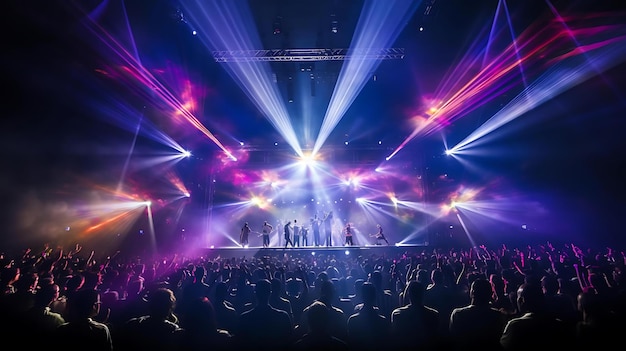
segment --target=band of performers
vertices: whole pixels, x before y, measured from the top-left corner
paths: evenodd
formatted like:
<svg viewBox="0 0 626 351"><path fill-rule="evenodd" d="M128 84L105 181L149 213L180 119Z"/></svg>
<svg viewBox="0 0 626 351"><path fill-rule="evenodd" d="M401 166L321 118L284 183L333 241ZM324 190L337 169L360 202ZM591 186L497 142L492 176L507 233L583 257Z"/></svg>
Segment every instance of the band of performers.
<svg viewBox="0 0 626 351"><path fill-rule="evenodd" d="M334 216L332 211L325 212L319 217L317 213L307 221L302 222L297 219L289 220L285 222L278 221L275 226L264 220L258 231L255 231L250 227L249 222L245 222L240 231L239 244L243 247L249 247L249 237L251 233L255 233L262 238L262 248L269 248L271 245L271 237L277 237L275 247L293 248L302 247L333 247L333 222ZM360 232L349 221L341 228L336 227L337 235L341 231L343 242L336 246L355 246L355 236ZM376 233L368 235L376 240L371 244L380 245L384 242L389 246L389 242L383 233L383 229L380 224L376 224Z"/></svg>

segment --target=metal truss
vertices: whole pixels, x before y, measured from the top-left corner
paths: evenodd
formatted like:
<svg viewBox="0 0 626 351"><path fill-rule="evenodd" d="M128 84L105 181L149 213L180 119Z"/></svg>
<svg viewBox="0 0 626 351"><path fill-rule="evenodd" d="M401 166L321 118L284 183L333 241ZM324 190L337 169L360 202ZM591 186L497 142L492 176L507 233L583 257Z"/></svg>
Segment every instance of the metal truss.
<svg viewBox="0 0 626 351"><path fill-rule="evenodd" d="M282 49L258 50L213 51L212 54L216 62L239 62L262 61L285 61L300 62L323 61L339 61L353 59L370 59L375 60L404 59L404 48L387 48L377 49L369 48L367 49Z"/></svg>

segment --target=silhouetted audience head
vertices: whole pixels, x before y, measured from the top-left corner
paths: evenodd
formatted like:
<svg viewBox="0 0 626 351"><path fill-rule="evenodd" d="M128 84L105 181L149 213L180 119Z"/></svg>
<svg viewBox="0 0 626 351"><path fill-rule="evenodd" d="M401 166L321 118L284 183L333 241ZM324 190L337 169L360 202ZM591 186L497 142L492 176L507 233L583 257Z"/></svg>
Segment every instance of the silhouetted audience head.
<svg viewBox="0 0 626 351"><path fill-rule="evenodd" d="M365 306L374 306L376 302L376 289L375 285L370 282L366 282L361 286L362 292L362 296L363 302Z"/></svg>
<svg viewBox="0 0 626 351"><path fill-rule="evenodd" d="M491 283L485 279L476 279L472 284L470 290L470 297L473 304L478 305L487 305L492 301L492 297L493 293Z"/></svg>
<svg viewBox="0 0 626 351"><path fill-rule="evenodd" d="M424 296L424 292L425 288L423 283L413 280L408 283L406 289L410 303L416 305L423 305Z"/></svg>
<svg viewBox="0 0 626 351"><path fill-rule="evenodd" d="M265 279L261 279L256 282L255 289L255 295L259 303L268 303L270 295L271 295L271 284L269 280Z"/></svg>
<svg viewBox="0 0 626 351"><path fill-rule="evenodd" d="M97 290L89 289L84 289L78 291L68 299L68 321L83 320L94 316L99 313L100 305L100 294Z"/></svg>
<svg viewBox="0 0 626 351"><path fill-rule="evenodd" d="M173 291L167 288L157 288L149 294L148 299L148 305L150 316L160 319L167 319L171 315L176 303L176 299Z"/></svg>
<svg viewBox="0 0 626 351"><path fill-rule="evenodd" d="M208 298L205 297L188 302L190 308L188 313L183 321L182 327L193 332L194 331L202 331L200 330L212 331L217 329L217 324L215 310L213 305Z"/></svg>
<svg viewBox="0 0 626 351"><path fill-rule="evenodd" d="M545 298L542 289L540 285L535 283L525 283L520 285L517 291L517 301L518 307L521 312L529 312L540 313L545 311Z"/></svg>
<svg viewBox="0 0 626 351"><path fill-rule="evenodd" d="M310 332L315 333L323 333L327 331L329 327L330 316L328 308L325 304L319 301L314 301L310 306L308 311L307 318L309 324L309 328Z"/></svg>

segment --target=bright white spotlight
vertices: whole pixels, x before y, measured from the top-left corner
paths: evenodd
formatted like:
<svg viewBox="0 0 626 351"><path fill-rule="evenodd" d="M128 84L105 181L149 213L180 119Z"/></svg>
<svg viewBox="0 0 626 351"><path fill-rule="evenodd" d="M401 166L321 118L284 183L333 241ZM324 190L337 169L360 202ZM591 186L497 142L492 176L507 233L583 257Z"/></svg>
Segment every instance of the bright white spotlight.
<svg viewBox="0 0 626 351"><path fill-rule="evenodd" d="M359 197L354 200L358 203L364 203L365 201L365 199L361 197Z"/></svg>
<svg viewBox="0 0 626 351"><path fill-rule="evenodd" d="M315 250L314 252L313 250L311 253L312 256L315 256L316 254Z"/></svg>
<svg viewBox="0 0 626 351"><path fill-rule="evenodd" d="M345 250L344 253L346 256L350 254L350 251L349 250Z"/></svg>
<svg viewBox="0 0 626 351"><path fill-rule="evenodd" d="M240 146L244 146L244 142L241 141L239 142Z"/></svg>
<svg viewBox="0 0 626 351"><path fill-rule="evenodd" d="M191 158L191 152L187 150L186 150L182 152L183 157L189 158L190 156Z"/></svg>
<svg viewBox="0 0 626 351"><path fill-rule="evenodd" d="M311 154L303 154L300 158L299 162L300 164L309 167L307 166L311 166L315 164L315 157Z"/></svg>
<svg viewBox="0 0 626 351"><path fill-rule="evenodd" d="M184 193L184 196L188 198L190 197L190 193L189 192L185 192L187 193Z"/></svg>
<svg viewBox="0 0 626 351"><path fill-rule="evenodd" d="M454 153L452 149L446 149L445 152L445 154L449 156L453 154Z"/></svg>

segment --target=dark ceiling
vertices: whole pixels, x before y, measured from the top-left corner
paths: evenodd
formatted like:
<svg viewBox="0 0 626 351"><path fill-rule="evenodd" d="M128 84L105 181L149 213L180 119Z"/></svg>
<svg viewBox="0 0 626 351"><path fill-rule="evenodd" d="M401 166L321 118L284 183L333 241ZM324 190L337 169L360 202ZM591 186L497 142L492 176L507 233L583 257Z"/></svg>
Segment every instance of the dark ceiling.
<svg viewBox="0 0 626 351"><path fill-rule="evenodd" d="M180 128L160 118L159 106L150 104L151 97L119 78L102 74L122 61L120 57L102 55L108 49L94 40L83 24L85 12L98 13L98 23L125 48L134 47L141 62L153 72L184 76L204 87L205 98L199 111L199 120L225 145L236 145L240 141L262 148L284 141L219 62L214 61L210 51L191 32L190 17L177 0L85 1L45 2L25 0L7 5L3 50L3 70L5 105L2 132L2 148L5 161L0 186L8 201L5 220L8 228L15 228L14 212L27 192L45 193L68 181L67 173L77 173L92 179L106 179L110 171L105 165L108 158L120 157L135 127L122 119L112 120L106 109L138 114L205 158L220 150L195 130ZM496 156L479 161L490 173L515 179L521 191L544 192L571 206L571 211L590 211L586 230L613 230L622 226L618 218L624 210L626 145L623 140L626 93L624 62L546 102L532 112L529 121L492 146ZM397 147L411 132L408 118L420 108L422 98L435 92L478 34L491 23L499 1L430 0L421 2L390 48L403 48L405 58L382 60L327 141L329 145L339 145L349 138L357 149L383 139L389 147ZM349 48L364 0L250 0L248 1L263 49L308 48ZM293 94L293 102L285 104L296 126L305 110L319 120L323 116L343 62L339 61L314 62L315 89L304 83L287 92L286 76L305 82L311 75L297 62L274 62L270 63L284 100ZM442 158L442 134L453 144L463 139L515 96L505 94L492 98L484 108L459 119L434 134L409 144L407 159L418 154L430 163L419 165L471 178L471 172ZM520 32L549 11L548 3L565 15L621 13L619 1L517 1L506 1L514 31ZM280 17L281 33L273 34L276 19ZM336 18L337 34L330 30ZM151 140L137 148L150 148Z"/></svg>

